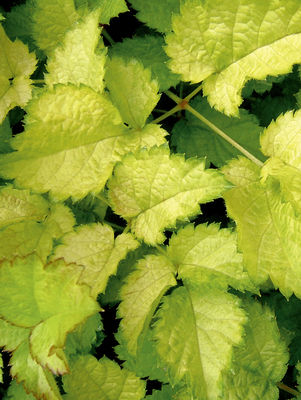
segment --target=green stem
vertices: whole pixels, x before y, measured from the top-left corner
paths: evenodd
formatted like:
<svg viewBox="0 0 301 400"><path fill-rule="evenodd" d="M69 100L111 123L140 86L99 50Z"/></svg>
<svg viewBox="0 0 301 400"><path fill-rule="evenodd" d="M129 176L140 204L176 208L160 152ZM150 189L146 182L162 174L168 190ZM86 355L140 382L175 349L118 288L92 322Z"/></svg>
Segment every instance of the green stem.
<svg viewBox="0 0 301 400"><path fill-rule="evenodd" d="M123 233L128 233L130 230L130 225L127 225L123 231Z"/></svg>
<svg viewBox="0 0 301 400"><path fill-rule="evenodd" d="M102 31L103 36L104 36L111 45L112 47L115 43L115 42L107 31L103 28Z"/></svg>
<svg viewBox="0 0 301 400"><path fill-rule="evenodd" d="M179 105L174 106L171 110L164 113L164 114L152 121L150 122L154 124L158 123L167 118L178 111L182 109L181 108Z"/></svg>
<svg viewBox="0 0 301 400"><path fill-rule="evenodd" d="M254 156L243 147L230 137L224 132L215 125L201 114L189 105L187 101L187 98L183 99L180 98L176 95L168 90L164 93L168 96L178 104L182 104L182 108L186 109L194 115L211 129L225 140L238 150L253 162L261 168L264 164ZM198 89L198 87L194 92Z"/></svg>
<svg viewBox="0 0 301 400"><path fill-rule="evenodd" d="M121 226L111 222L104 220L104 224L105 223L109 225L116 230L120 232L124 232L125 228Z"/></svg>
<svg viewBox="0 0 301 400"><path fill-rule="evenodd" d="M293 389L281 382L280 382L276 384L278 385L277 386L281 389L297 397L297 396L301 395L299 394L301 393Z"/></svg>
<svg viewBox="0 0 301 400"><path fill-rule="evenodd" d="M188 104L185 108L189 111L205 124L209 127L216 133L229 143L257 165L262 168L263 164L263 163L254 156L230 137L224 132L215 125L194 109L189 105Z"/></svg>
<svg viewBox="0 0 301 400"><path fill-rule="evenodd" d="M32 79L33 84L45 84L45 81L42 79Z"/></svg>
<svg viewBox="0 0 301 400"><path fill-rule="evenodd" d="M102 194L99 193L96 195L93 196L97 198L100 200L108 206L110 207L110 205L108 201Z"/></svg>
<svg viewBox="0 0 301 400"><path fill-rule="evenodd" d="M199 85L196 89L191 92L188 96L186 96L184 100L188 102L198 93L201 91L202 87L202 85Z"/></svg>

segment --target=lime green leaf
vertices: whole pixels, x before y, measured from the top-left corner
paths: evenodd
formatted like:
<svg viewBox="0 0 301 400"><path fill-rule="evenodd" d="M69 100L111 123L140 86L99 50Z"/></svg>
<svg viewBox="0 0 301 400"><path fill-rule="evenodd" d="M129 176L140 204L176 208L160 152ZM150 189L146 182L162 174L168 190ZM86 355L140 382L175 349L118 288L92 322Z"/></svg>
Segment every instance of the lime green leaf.
<svg viewBox="0 0 301 400"><path fill-rule="evenodd" d="M133 372L138 376L142 378L148 377L151 380L157 380L161 382L168 382L166 370L161 363L156 348L152 331L151 329L147 329L144 335L140 336L138 340L137 351L135 357L127 351L127 342L119 330L115 336L119 344L114 349L117 354L119 359L124 361L122 366Z"/></svg>
<svg viewBox="0 0 301 400"><path fill-rule="evenodd" d="M97 339L97 333L102 331L103 327L100 315L98 314L94 314L88 318L85 322L78 326L75 331L68 333L66 341L65 350L64 350L68 358L72 356L76 356L79 354L86 354L90 352L92 346L96 343Z"/></svg>
<svg viewBox="0 0 301 400"><path fill-rule="evenodd" d="M151 71L144 68L140 62L134 59L126 61L119 57L114 57L107 62L106 69L105 80L110 93L111 98L113 102L119 110L124 122L134 128L142 128L145 124L147 118L161 97L157 94L158 90L158 86L157 82L151 79Z"/></svg>
<svg viewBox="0 0 301 400"><path fill-rule="evenodd" d="M6 207L5 216L8 218L3 220L2 227L0 231L0 258L6 258L10 259L17 255L22 256L26 255L35 251L44 262L50 254L53 246L53 239L58 239L66 233L71 231L75 222L73 216L68 208L61 204L50 205L42 197L35 195L30 195L25 191L20 191L13 189L2 189L4 196L0 197L0 205L2 197L3 207ZM46 209L50 207L49 211Z"/></svg>
<svg viewBox="0 0 301 400"><path fill-rule="evenodd" d="M12 137L12 133L8 117L6 117L1 125L0 123L0 153L7 153L11 151L12 151L10 144L11 143L9 143Z"/></svg>
<svg viewBox="0 0 301 400"><path fill-rule="evenodd" d="M259 0L226 0L221 3L219 0L188 0L181 7L181 15L173 17L173 32L167 36L167 53L172 59L170 66L173 72L181 74L184 81L191 81L195 83L203 81L203 92L208 98L210 104L228 115L238 115L238 108L242 101L241 91L245 83L251 78L260 80L264 79L269 75L279 75L291 71L293 64L301 62L301 33L300 26L301 18L298 1L270 0L263 2Z"/></svg>
<svg viewBox="0 0 301 400"><path fill-rule="evenodd" d="M12 42L10 40L7 36L1 24L0 25L0 47L2 55L0 59L0 124L3 121L8 111L12 109L16 106L24 107L31 98L31 81L28 77L34 72L37 61L34 54L29 52L28 47L19 40Z"/></svg>
<svg viewBox="0 0 301 400"><path fill-rule="evenodd" d="M172 133L172 144L176 146L178 152L184 153L189 157L196 156L203 157L207 157L209 162L212 162L215 166L220 167L227 161L242 154L218 135L213 133L211 129L192 114L187 112L187 119L179 121L174 127ZM265 158L259 149L259 136L262 130L255 116L250 114L245 110L241 110L239 119L230 118L212 109L204 98L197 97L192 101L191 106L238 143L257 158L264 162Z"/></svg>
<svg viewBox="0 0 301 400"><path fill-rule="evenodd" d="M180 80L180 76L175 74L171 71L169 69L166 64L169 59L163 49L165 44L163 38L159 36L147 35L141 37L127 38L121 43L115 43L110 49L110 54L123 58L127 60L134 58L140 61L145 68L151 69L152 77L158 81L160 91L164 91L172 86L176 86Z"/></svg>
<svg viewBox="0 0 301 400"><path fill-rule="evenodd" d="M204 203L218 197L227 188L227 184L223 177L216 170L205 170L204 161L195 159L185 160L183 156L176 154L170 156L168 147L162 146L158 148L155 147L149 151L143 150L134 155L130 154L124 157L123 162L117 165L113 176L109 182L109 196L110 202L115 212L127 220L136 236L149 244L162 243L166 239L162 232L164 228L175 226L177 219L182 220L199 213L199 203Z"/></svg>
<svg viewBox="0 0 301 400"><path fill-rule="evenodd" d="M145 397L145 400L162 400L173 399L172 395L174 394L170 385L163 385L161 390L153 390L152 394L150 395Z"/></svg>
<svg viewBox="0 0 301 400"><path fill-rule="evenodd" d="M238 347L234 349L234 362L229 372L225 376L224 382L225 386L223 399L228 400L252 399L257 400L277 400L279 397L279 393L276 383L281 381L286 372L289 355L285 343L281 340L275 317L272 311L267 306L263 307L258 303L247 301L245 307L249 318L245 328L244 342Z"/></svg>
<svg viewBox="0 0 301 400"><path fill-rule="evenodd" d="M81 282L85 283L91 287L91 295L97 297L98 293L104 292L108 280L111 275L116 273L117 267L120 260L126 257L127 252L133 250L139 246L139 243L135 240L131 234L121 234L114 241L114 231L109 225L93 224L79 227L76 232L72 232L66 235L63 239L63 244L57 247L55 251L54 258L58 258L63 257L67 263L74 262L80 265L84 265L85 268L81 276Z"/></svg>
<svg viewBox="0 0 301 400"><path fill-rule="evenodd" d="M35 400L36 398L31 394L27 394L22 384L18 384L15 380L13 380L10 385L7 392L5 399L6 400Z"/></svg>
<svg viewBox="0 0 301 400"><path fill-rule="evenodd" d="M63 45L56 48L52 56L49 60L47 66L48 73L45 77L45 82L52 88L54 84L61 83L72 83L76 85L84 84L90 87L96 91L103 92L104 65L106 60L106 51L102 43L98 46L100 31L98 27L99 14L99 10L89 14L89 15L65 35Z"/></svg>
<svg viewBox="0 0 301 400"><path fill-rule="evenodd" d="M63 260L59 260L45 266L35 254L24 258L16 258L11 262L3 261L0 268L0 280L2 284L0 298L0 315L10 323L21 327L30 328L30 347L32 355L38 363L50 369L55 373L66 373L69 369L62 349L64 345L67 332L72 331L75 327L89 316L99 311L99 306L89 295L89 287L78 283L82 269L74 264L66 265Z"/></svg>
<svg viewBox="0 0 301 400"><path fill-rule="evenodd" d="M260 169L250 161L243 157L230 163L222 169L226 178L237 186L222 195L225 199L228 213L235 221L237 225L239 247L243 254L245 265L252 280L257 284L262 284L270 277L274 285L288 298L293 292L299 297L301 296L300 273L301 245L296 239L301 233L301 218L296 215L290 203L283 203L278 185L274 182L260 183Z"/></svg>
<svg viewBox="0 0 301 400"><path fill-rule="evenodd" d="M20 327L10 324L2 319L0 319L0 329L1 333L0 338L0 346L3 346L6 351L14 352L10 362L11 368L10 372L13 378L16 378L18 382L22 382L27 392L35 393L39 396L48 400L60 400L61 398L53 376L47 369L41 367L32 357L30 352L28 338L30 334L30 329Z"/></svg>
<svg viewBox="0 0 301 400"><path fill-rule="evenodd" d="M24 133L19 134L12 142L12 146L18 151L0 157L0 170L2 175L10 179L15 178L18 186L31 188L38 192L44 192L50 190L52 196L62 200L72 196L76 199L84 198L89 192L97 193L101 191L112 172L114 164L128 151L134 151L144 146L151 146L164 143L167 132L152 124L141 131L131 131L120 125L122 121L117 110L105 96L100 95L90 88L82 86L78 88L72 85L56 85L53 90L43 91L41 95L32 101L28 107L28 114Z"/></svg>
<svg viewBox="0 0 301 400"><path fill-rule="evenodd" d="M91 3L94 3L95 6L100 7L101 10L100 21L103 24L109 24L111 18L116 17L121 13L128 11L128 8L126 4L125 0L87 0Z"/></svg>
<svg viewBox="0 0 301 400"><path fill-rule="evenodd" d="M165 33L171 31L171 21L173 13L178 13L180 8L180 0L164 0L164 2L157 0L148 1L142 0L129 0L134 9L138 10L137 17L139 19L145 23L151 28L157 29L160 32Z"/></svg>
<svg viewBox="0 0 301 400"><path fill-rule="evenodd" d="M66 375L63 379L64 385L64 389L68 394L64 397L68 400L85 400L89 397L89 400L142 400L145 391L144 389L145 383L137 378L133 373L119 367L116 363L106 358L102 358L99 362L96 358L87 355L79 357L72 366L70 375ZM86 389L83 391L83 386Z"/></svg>
<svg viewBox="0 0 301 400"><path fill-rule="evenodd" d="M44 220L49 211L49 203L44 198L39 195L32 194L27 190L18 190L9 185L0 189L0 226L1 228L12 224L26 220L38 221L40 222Z"/></svg>
<svg viewBox="0 0 301 400"><path fill-rule="evenodd" d="M29 341L27 340L23 341L13 353L10 363L12 365L10 373L17 381L22 383L27 391L34 394L39 398L44 398L47 400L61 400L62 398L53 376L51 372L37 363L31 354Z"/></svg>
<svg viewBox="0 0 301 400"><path fill-rule="evenodd" d="M120 330L127 343L127 348L130 354L135 355L137 350L137 343L139 335L148 327L153 314L163 295L169 288L176 285L176 281L174 275L174 267L164 256L149 255L144 259L139 261L135 271L130 274L127 279L121 290L121 302L118 309L118 315L122 319L120 323Z"/></svg>
<svg viewBox="0 0 301 400"><path fill-rule="evenodd" d="M192 394L201 399L213 400L217 399L220 392L221 375L223 370L230 367L232 348L242 340L242 326L246 320L245 314L239 307L240 302L237 297L219 290L200 286L188 288L182 287L175 289L170 296L165 297L162 305L157 314L158 320L155 324L155 336L157 340L157 349L162 361L167 365L171 384L174 385L184 380L191 388Z"/></svg>
<svg viewBox="0 0 301 400"><path fill-rule="evenodd" d="M301 143L299 127L301 127L301 112L300 110L295 113L291 111L279 117L276 121L271 123L268 128L266 128L261 137L261 141L262 151L270 158L263 167L261 173L264 180L269 176L273 176L279 180L283 196L286 200L290 201L293 207L300 213L301 211L301 160L300 156L301 148Z"/></svg>
<svg viewBox="0 0 301 400"><path fill-rule="evenodd" d="M61 43L65 34L75 23L79 18L79 16L75 9L73 0L58 0L54 1L44 0L39 0L34 3L35 6L32 14L33 28L32 34L39 48L41 48L48 56L55 48L60 43Z"/></svg>
<svg viewBox="0 0 301 400"><path fill-rule="evenodd" d="M194 228L194 225L190 224L171 237L167 251L169 257L178 268L179 277L186 280L189 280L190 284L199 283L209 285L216 288L227 289L229 284L234 288L242 291L247 290L251 291L255 289L243 267L242 253L238 253L237 246L237 238L236 233L228 229L219 229L219 225L213 224L209 225L201 224Z"/></svg>

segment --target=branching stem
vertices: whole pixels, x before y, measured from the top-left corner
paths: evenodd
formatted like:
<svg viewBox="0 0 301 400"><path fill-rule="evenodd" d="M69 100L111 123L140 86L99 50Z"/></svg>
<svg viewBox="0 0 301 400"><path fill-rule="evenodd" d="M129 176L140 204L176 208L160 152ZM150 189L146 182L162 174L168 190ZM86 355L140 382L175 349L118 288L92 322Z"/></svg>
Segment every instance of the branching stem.
<svg viewBox="0 0 301 400"><path fill-rule="evenodd" d="M183 109L187 110L197 117L201 121L205 124L212 130L220 136L253 162L260 167L262 167L263 163L249 152L243 147L230 137L224 132L210 121L197 111L188 104L187 98L192 98L188 96L184 99L182 99L173 93L169 91L164 92L173 100ZM193 92L198 93L196 92L200 90L200 86Z"/></svg>
<svg viewBox="0 0 301 400"><path fill-rule="evenodd" d="M297 397L300 396L300 392L296 391L298 390L293 389L281 382L277 383L277 385L280 389L285 391Z"/></svg>
<svg viewBox="0 0 301 400"><path fill-rule="evenodd" d="M102 29L102 34L107 40L110 44L112 47L115 43L115 42L108 32L107 32L105 28Z"/></svg>
<svg viewBox="0 0 301 400"><path fill-rule="evenodd" d="M160 122L172 115L178 111L182 109L181 108L179 105L177 105L170 110L164 113L164 114L152 121L150 122L154 124L155 124Z"/></svg>

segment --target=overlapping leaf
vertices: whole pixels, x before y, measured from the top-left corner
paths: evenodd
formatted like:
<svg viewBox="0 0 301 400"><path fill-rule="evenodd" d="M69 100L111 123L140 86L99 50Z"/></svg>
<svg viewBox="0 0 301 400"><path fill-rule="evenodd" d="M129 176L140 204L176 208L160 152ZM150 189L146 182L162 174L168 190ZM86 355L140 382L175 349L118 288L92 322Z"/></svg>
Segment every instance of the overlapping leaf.
<svg viewBox="0 0 301 400"><path fill-rule="evenodd" d="M71 373L63 378L64 385L64 389L68 394L64 396L68 400L85 400L89 397L89 400L142 400L145 391L144 389L145 383L134 375L132 372L122 369L114 362L107 358L103 358L99 361L90 355L86 355L78 358L72 366ZM87 389L83 391L83 386Z"/></svg>
<svg viewBox="0 0 301 400"><path fill-rule="evenodd" d="M216 288L227 289L229 284L234 288L240 290L255 290L247 274L244 270L243 265L242 254L237 252L237 242L236 233L226 229L219 229L219 225L213 224L208 226L203 224L199 225L195 228L191 223L172 236L167 249L167 253L171 260L178 268L178 273L179 277L189 281L191 285L196 284L206 284Z"/></svg>
<svg viewBox="0 0 301 400"><path fill-rule="evenodd" d="M167 66L168 57L167 56L163 49L164 43L165 45L163 38L159 36L147 35L142 37L138 36L133 38L125 38L122 43L117 43L112 46L110 50L110 54L121 57L127 60L134 58L140 61L145 68L151 69L152 75L158 82L160 91L168 90L167 89L172 86L176 86L180 80L180 76L173 73Z"/></svg>
<svg viewBox="0 0 301 400"><path fill-rule="evenodd" d="M203 90L211 105L228 115L238 115L238 106L242 103L241 90L248 79L265 79L267 75L279 75L291 71L293 64L301 63L301 34L300 24L301 20L300 3L295 0L268 0L264 2L257 0L226 0L221 3L219 0L188 0L181 7L181 15L174 17L172 25L174 33L167 36L167 53L172 59L170 66L173 71L182 75L184 80L197 83L203 81Z"/></svg>
<svg viewBox="0 0 301 400"><path fill-rule="evenodd" d="M7 153L13 150L11 148L9 141L10 142L12 136L12 132L10 126L8 116L0 125L0 153Z"/></svg>
<svg viewBox="0 0 301 400"><path fill-rule="evenodd" d="M221 386L222 370L230 368L232 348L242 340L242 326L246 320L245 314L239 307L239 299L234 296L217 289L211 289L204 286L192 286L188 288L184 286L174 290L171 295L165 297L162 305L157 314L158 320L155 324L155 336L157 340L157 350L162 360L167 366L171 384L174 385L180 382L187 383L192 396L208 400L215 400L221 392Z"/></svg>
<svg viewBox="0 0 301 400"><path fill-rule="evenodd" d="M249 301L244 303L248 314L248 322L245 329L244 343L234 349L234 362L230 371L225 377L224 381L225 387L222 399L229 400L251 399L258 400L277 400L279 397L279 391L276 385L283 377L287 369L288 353L285 343L281 340L275 317L268 307L263 307L258 303Z"/></svg>
<svg viewBox="0 0 301 400"><path fill-rule="evenodd" d="M113 178L109 182L109 198L114 211L128 221L134 234L149 244L162 243L166 237L162 234L162 229L174 226L177 220L182 220L188 217L199 213L199 203L205 203L219 196L227 187L227 183L218 171L205 169L203 160L191 159L185 161L184 157L178 154L170 155L167 147L163 146L158 148L154 147L151 151L142 150L134 155L127 155L120 164L116 166Z"/></svg>
<svg viewBox="0 0 301 400"><path fill-rule="evenodd" d="M11 179L15 178L18 185L22 187L28 187L38 192L44 192L49 190L53 197L64 200L70 196L79 199L84 197L90 192L96 193L101 190L111 174L114 164L128 151L135 150L142 146L151 146L164 143L166 132L162 129L132 132L122 127L119 113L107 98L84 86L79 87L58 85L53 89L44 91L32 101L28 109L29 114L24 133L19 134L12 142L15 152L1 157L0 162L1 175Z"/></svg>
<svg viewBox="0 0 301 400"><path fill-rule="evenodd" d="M171 22L173 13L178 13L180 8L180 0L166 0L163 2L159 0L146 1L142 0L129 0L134 9L138 10L137 17L139 19L145 23L151 28L155 29L163 33L169 32L171 29Z"/></svg>
<svg viewBox="0 0 301 400"><path fill-rule="evenodd" d="M10 40L7 36L1 24L0 25L0 49L1 53L0 64L0 124L2 123L8 111L16 106L24 107L31 98L32 94L31 81L29 77L35 70L37 60L34 54L29 52L28 47L19 40L12 42Z"/></svg>
<svg viewBox="0 0 301 400"><path fill-rule="evenodd" d="M75 22L79 21L79 15L75 9L73 0L58 0L54 1L44 0L39 0L34 2L34 8L32 12L32 34L39 48L43 50L48 56L56 48L58 44L62 42L64 36L67 31L74 26Z"/></svg>
<svg viewBox="0 0 301 400"><path fill-rule="evenodd" d="M250 161L244 158L230 162L223 170L226 178L236 186L223 194L228 212L237 224L239 247L243 254L245 264L249 274L256 284L262 284L270 277L274 285L287 297L294 293L299 297L301 296L300 273L301 246L297 238L301 235L301 218L297 216L290 203L283 203L279 185L275 182L260 183L260 169Z"/></svg>
<svg viewBox="0 0 301 400"><path fill-rule="evenodd" d="M140 129L144 127L147 118L161 97L157 94L158 90L158 86L157 82L151 79L151 71L144 68L142 64L137 60L133 59L126 61L119 57L113 57L108 62L106 68L105 81L110 92L110 96L113 102L118 109L122 117L123 121L133 128Z"/></svg>
<svg viewBox="0 0 301 400"><path fill-rule="evenodd" d="M300 133L301 121L301 111L294 113L291 111L279 117L276 121L271 123L265 130L261 138L262 151L271 158L265 164L261 173L265 180L268 176L273 176L279 180L284 199L288 200L299 213L301 212L301 137Z"/></svg>
<svg viewBox="0 0 301 400"><path fill-rule="evenodd" d="M26 349L19 346L14 354L16 364L22 360L16 355L31 357L41 366L49 369L55 373L68 373L68 365L63 350L67 332L71 331L89 316L95 314L99 309L98 303L89 296L89 286L78 284L82 268L74 264L67 265L63 260L59 260L45 266L35 254L22 258L15 258L12 262L3 261L0 268L1 293L0 298L0 313L2 318L10 324L21 328L29 337L29 342L25 347L30 344L30 355L26 355Z"/></svg>
<svg viewBox="0 0 301 400"><path fill-rule="evenodd" d="M96 298L99 293L104 292L108 280L110 276L116 273L117 268L119 261L126 257L128 252L138 247L139 243L135 240L131 234L121 234L114 241L114 231L109 225L95 224L91 225L85 225L79 228L76 232L72 232L63 238L63 244L57 247L55 250L54 258L62 257L68 262L74 262L85 267L80 280L91 287L91 294Z"/></svg>
<svg viewBox="0 0 301 400"><path fill-rule="evenodd" d="M8 400L12 400L16 399L21 400L35 400L35 397L31 394L27 394L22 384L18 384L15 380L13 380L10 385L7 392L5 399Z"/></svg>
<svg viewBox="0 0 301 400"><path fill-rule="evenodd" d="M143 329L147 328L155 310L159 303L164 293L172 286L176 285L176 281L174 276L173 265L164 256L149 255L144 259L139 261L135 271L130 274L121 290L121 297L122 301L118 309L118 313L121 318L120 327L121 333L127 344L128 353L135 355L137 350L138 340L139 335L143 332Z"/></svg>
<svg viewBox="0 0 301 400"><path fill-rule="evenodd" d="M51 88L54 84L61 83L71 83L77 85L84 84L99 92L103 92L103 87L104 67L106 59L106 52L103 43L99 42L100 29L98 28L99 14L99 10L88 14L88 16L65 35L63 45L56 48L52 56L47 63L47 69L48 73L45 77L46 82Z"/></svg>
<svg viewBox="0 0 301 400"><path fill-rule="evenodd" d="M77 8L79 13L84 14L97 8L101 8L100 21L101 24L109 24L111 18L117 17L121 13L128 11L128 9L125 0L75 0L74 2Z"/></svg>
<svg viewBox="0 0 301 400"><path fill-rule="evenodd" d="M196 156L203 157L207 157L208 162L212 162L215 166L220 167L227 161L241 154L240 152L218 135L213 133L211 129L192 114L187 112L186 120L181 120L173 126L172 137L172 144L176 146L178 152L184 153L189 157ZM204 98L197 97L191 102L191 106L211 122L260 160L264 161L265 158L259 149L259 135L262 130L255 116L250 114L245 110L241 110L239 119L230 118L212 109Z"/></svg>

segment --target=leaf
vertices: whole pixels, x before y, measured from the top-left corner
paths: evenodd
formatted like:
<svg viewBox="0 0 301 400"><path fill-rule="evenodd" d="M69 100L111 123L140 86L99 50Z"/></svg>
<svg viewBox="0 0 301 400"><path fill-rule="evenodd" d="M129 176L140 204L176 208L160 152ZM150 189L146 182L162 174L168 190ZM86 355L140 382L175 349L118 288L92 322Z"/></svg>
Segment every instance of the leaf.
<svg viewBox="0 0 301 400"><path fill-rule="evenodd" d="M0 298L0 311L1 317L11 324L25 328L30 328L30 351L34 359L40 364L56 373L68 373L68 365L62 349L64 345L67 332L71 331L89 316L99 311L99 306L89 295L89 288L85 285L78 283L82 269L74 264L66 265L62 259L44 266L38 257L34 254L24 258L16 258L11 262L3 261L0 270L0 280L2 284Z"/></svg>
<svg viewBox="0 0 301 400"><path fill-rule="evenodd" d="M8 153L12 151L10 144L11 143L9 143L12 137L12 133L9 122L9 118L8 117L4 119L4 120L0 126L0 153Z"/></svg>
<svg viewBox="0 0 301 400"><path fill-rule="evenodd" d="M167 251L168 256L178 268L178 276L183 279L190 282L190 285L197 284L197 285L206 283L206 286L210 285L213 288L227 289L229 285L238 290L242 291L247 290L251 291L256 290L252 284L245 270L244 272L242 254L237 251L237 234L228 229L219 229L218 224L211 224L209 225L201 224L195 227L190 223L171 237Z"/></svg>
<svg viewBox="0 0 301 400"><path fill-rule="evenodd" d="M85 322L80 325L72 332L68 333L65 346L65 352L68 359L71 357L75 357L79 354L86 354L90 352L92 347L96 344L97 338L97 334L103 330L102 320L99 314L94 314L88 318Z"/></svg>
<svg viewBox="0 0 301 400"><path fill-rule="evenodd" d="M5 400L17 400L15 399L22 400L35 400L35 397L31 394L27 394L22 384L19 384L14 380L13 379L9 387L6 395Z"/></svg>
<svg viewBox="0 0 301 400"><path fill-rule="evenodd" d="M134 155L130 154L124 157L123 161L116 166L113 176L108 183L109 191L109 201L114 211L128 221L134 234L148 244L162 243L165 239L162 229L175 226L177 220L182 220L199 213L199 203L204 203L218 197L227 187L227 183L217 171L211 170L205 170L203 160L192 159L185 161L184 157L178 154L170 155L168 148L162 146L158 148L154 147L150 151L142 150Z"/></svg>
<svg viewBox="0 0 301 400"><path fill-rule="evenodd" d="M114 44L110 49L110 55L120 57L126 60L133 58L137 59L143 64L144 68L149 68L152 73L152 78L158 81L160 91L164 91L173 86L175 87L180 81L180 77L169 70L166 64L169 59L163 49L165 44L163 38L159 36L146 35L142 37L137 36L132 38L126 38L120 43ZM151 4L150 2L145 4Z"/></svg>
<svg viewBox="0 0 301 400"><path fill-rule="evenodd" d="M97 8L101 10L100 17L100 23L104 25L108 25L111 19L118 16L121 13L128 11L128 8L126 4L125 0L75 0L74 2L79 13L84 14Z"/></svg>
<svg viewBox="0 0 301 400"><path fill-rule="evenodd" d="M234 349L234 362L230 371L226 376L224 381L225 387L223 399L228 400L252 399L257 400L277 400L279 397L279 392L276 385L284 376L287 368L288 354L285 343L281 340L275 317L268 307L263 307L258 303L249 301L244 303L249 319L245 329L244 343Z"/></svg>
<svg viewBox="0 0 301 400"><path fill-rule="evenodd" d="M32 210L29 205L24 204L23 209L21 204L18 210L17 203L26 202L26 191L19 191L15 190L15 192L21 192L16 195L9 195L8 198L2 197L5 207L5 201L11 202L12 209L7 209L6 217L10 211L10 217L15 219L17 223L11 223L14 221L8 219L3 221L8 225L2 227L0 231L0 258L5 258L12 259L15 255L24 256L36 251L44 262L52 251L53 243L53 239L58 239L67 232L71 231L75 222L73 216L68 208L61 204L51 205L50 211L41 208L39 211L42 215L29 214L36 212L33 206L38 205L40 200L40 206L50 206L42 197L35 195L28 196L29 201L31 201ZM17 213L24 211L23 217ZM28 211L28 215L24 214ZM47 215L42 212L47 212ZM12 191L15 189L9 189Z"/></svg>
<svg viewBox="0 0 301 400"><path fill-rule="evenodd" d="M163 33L169 32L171 29L171 22L173 13L178 13L180 8L180 0L165 0L164 2L157 0L148 1L140 0L129 0L134 9L138 10L137 17L138 19L145 23L151 28L155 29Z"/></svg>
<svg viewBox="0 0 301 400"><path fill-rule="evenodd" d="M134 271L128 277L125 284L122 286L120 295L122 300L118 309L118 316L122 319L120 323L120 330L122 335L126 341L127 345L127 349L130 354L135 355L137 351L138 338L148 326L153 314L163 295L169 288L176 285L176 281L174 275L173 265L164 257L160 255L148 255L146 258L139 261Z"/></svg>
<svg viewBox="0 0 301 400"><path fill-rule="evenodd" d="M139 400L143 398L144 394L144 382L138 379L133 373L119 367L116 363L104 357L99 361L91 356L87 355L79 357L72 367L71 374L67 375L63 378L64 388L67 393L65 396L66 400L85 400L89 397L89 400ZM86 389L83 392L83 384Z"/></svg>
<svg viewBox="0 0 301 400"><path fill-rule="evenodd" d="M176 146L177 152L185 153L187 157L191 157L195 156L202 157L207 157L208 162L212 162L215 166L220 167L227 161L242 153L235 148L214 132L191 113L187 113L186 120L181 120L174 125L172 132L172 145ZM250 114L245 110L241 110L239 119L230 118L223 114L211 108L206 100L198 96L191 102L191 106L206 118L253 155L264 162L265 158L259 149L259 136L262 130L258 123L256 117Z"/></svg>
<svg viewBox="0 0 301 400"><path fill-rule="evenodd" d="M212 289L199 285L199 287L180 287L174 290L171 295L165 297L162 305L157 314L158 320L154 326L158 352L162 360L166 364L172 385L182 382L188 383L191 391L191 397L195 397L210 400L217 399L221 391L221 375L223 370L230 367L232 348L242 340L242 326L246 320L245 314L239 307L240 302L237 297L217 289Z"/></svg>
<svg viewBox="0 0 301 400"><path fill-rule="evenodd" d="M289 203L283 203L279 191L279 186L274 182L268 182L264 185L260 183L260 169L250 161L244 158L234 160L224 167L223 171L227 180L237 186L224 193L228 214L234 219L237 225L239 247L243 254L245 265L252 280L258 285L262 284L270 277L275 287L280 289L281 293L288 298L293 292L299 297L301 296L300 275L300 269L301 245L296 239L301 232L301 218L296 216L294 210Z"/></svg>
<svg viewBox="0 0 301 400"><path fill-rule="evenodd" d="M157 94L158 90L158 83L151 79L151 71L144 68L140 62L134 59L126 61L119 57L112 57L112 59L107 61L105 79L112 101L118 109L122 117L123 121L133 128L143 128L147 118L161 97Z"/></svg>
<svg viewBox="0 0 301 400"><path fill-rule="evenodd" d="M12 42L10 40L7 36L1 24L0 25L0 48L3 55L0 59L0 124L1 124L9 110L13 109L16 106L24 107L31 98L32 94L30 75L34 72L37 61L34 54L29 52L28 47L19 40Z"/></svg>
<svg viewBox="0 0 301 400"><path fill-rule="evenodd" d="M271 158L265 164L261 172L264 181L268 176L272 176L279 180L282 193L285 199L290 202L295 209L300 213L301 211L301 159L300 155L301 149L301 141L298 127L301 127L301 111L294 113L291 111L279 117L276 121L271 123L264 131L261 140L262 151Z"/></svg>
<svg viewBox="0 0 301 400"><path fill-rule="evenodd" d="M98 10L87 15L85 19L66 33L62 46L58 46L54 51L47 64L47 68L48 74L45 75L45 83L52 88L55 84L60 83L64 84L71 83L78 86L84 84L101 93L103 90L104 67L106 59L106 51L102 42L99 42L100 30L98 27L99 14Z"/></svg>
<svg viewBox="0 0 301 400"><path fill-rule="evenodd" d="M85 267L81 276L80 281L91 287L91 294L95 299L99 293L104 292L108 280L110 276L116 273L119 261L126 257L128 252L138 247L139 243L135 240L131 234L121 234L114 241L114 232L112 228L105 224L92 224L79 227L76 232L72 232L63 237L63 244L56 248L53 258L58 258L63 257L67 263L74 262Z"/></svg>
<svg viewBox="0 0 301 400"><path fill-rule="evenodd" d="M27 109L28 115L24 132L18 135L11 143L16 152L6 155L0 156L0 169L3 176L15 178L18 186L30 188L37 192L45 192L49 190L51 195L57 199L63 200L71 196L75 199L81 199L91 192L96 193L101 191L112 172L114 164L128 151L134 151L141 147L164 143L166 132L155 125L149 125L155 129L133 132L122 127L119 113L106 97L87 87L81 87L58 85L52 89L46 90L33 100Z"/></svg>
<svg viewBox="0 0 301 400"><path fill-rule="evenodd" d="M46 368L42 368L32 357L30 351L28 338L30 333L30 329L15 326L10 324L2 319L0 319L0 328L1 332L0 341L0 345L4 347L6 351L13 351L13 355L10 361L11 368L10 372L12 377L16 379L18 382L23 384L27 392L34 393L41 398L45 398L47 400L61 400L61 397L53 375Z"/></svg>
<svg viewBox="0 0 301 400"><path fill-rule="evenodd" d="M174 17L172 22L173 32L166 37L167 45L166 52L172 60L170 66L173 72L181 74L183 80L195 83L203 81L203 91L211 105L228 115L238 115L238 108L242 101L241 91L245 83L250 79L264 80L268 75L277 75L286 73L291 71L293 64L301 62L300 50L301 46L300 21L301 20L300 5L298 1L268 0L264 2L247 0L228 0L221 2L217 0L189 0L181 5L181 15Z"/></svg>
<svg viewBox="0 0 301 400"><path fill-rule="evenodd" d="M75 9L73 0L58 0L54 1L44 0L39 0L34 3L34 9L32 13L33 29L32 34L39 48L43 50L48 56L52 52L63 39L65 34L78 20L79 16Z"/></svg>

